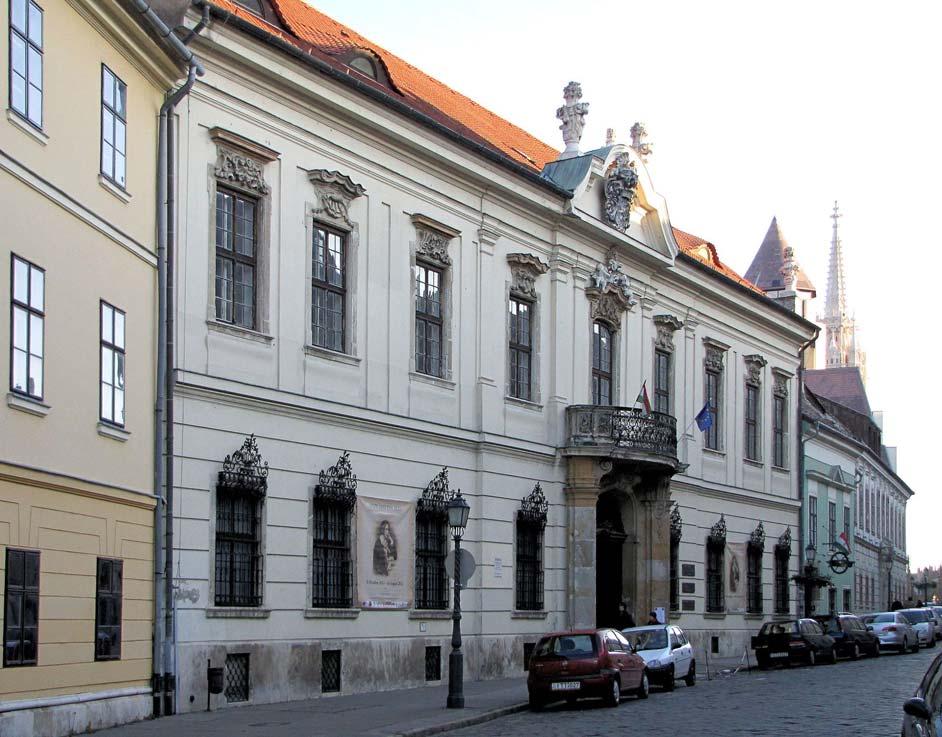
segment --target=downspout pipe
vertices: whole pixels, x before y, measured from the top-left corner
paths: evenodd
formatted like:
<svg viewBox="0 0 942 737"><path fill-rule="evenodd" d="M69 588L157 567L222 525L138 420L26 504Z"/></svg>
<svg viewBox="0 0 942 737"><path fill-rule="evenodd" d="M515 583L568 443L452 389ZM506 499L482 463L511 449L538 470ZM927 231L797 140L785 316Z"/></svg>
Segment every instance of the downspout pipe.
<svg viewBox="0 0 942 737"><path fill-rule="evenodd" d="M805 455L804 420L803 416L804 400L804 357L806 350L816 342L821 329L816 327L814 334L808 341L801 345L798 355L799 361L797 377L798 403L797 411L798 415L799 442L798 455L798 479L800 499L800 522L798 527L799 549L801 565L798 570L802 570L807 562L805 558L805 528L804 519L806 502ZM809 612L803 612L802 616L810 616Z"/></svg>
<svg viewBox="0 0 942 737"><path fill-rule="evenodd" d="M166 468L172 468L172 428L168 423L167 409L171 407L172 395L166 392L173 374L168 368L168 315L167 282L168 225L172 214L169 205L168 167L173 153L169 136L171 115L174 108L189 92L198 77L206 72L195 55L167 26L145 0L129 0L141 19L175 56L188 65L187 80L179 87L169 91L159 111L156 198L158 320L157 337L154 468L157 503L154 522L155 612L153 635L152 668L153 716L173 713L174 681L172 553L173 549L172 486L167 483ZM166 466L162 459L165 448L169 449Z"/></svg>

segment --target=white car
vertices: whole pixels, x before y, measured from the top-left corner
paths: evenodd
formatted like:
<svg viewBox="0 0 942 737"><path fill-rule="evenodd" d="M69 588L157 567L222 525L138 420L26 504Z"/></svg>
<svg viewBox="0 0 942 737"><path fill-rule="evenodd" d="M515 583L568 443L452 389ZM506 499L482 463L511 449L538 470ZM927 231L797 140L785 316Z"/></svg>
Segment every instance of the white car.
<svg viewBox="0 0 942 737"><path fill-rule="evenodd" d="M686 685L692 687L696 682L696 667L692 646L683 630L679 626L659 624L625 629L621 631L645 661L649 682L660 686L667 690L673 690L676 679L683 679Z"/></svg>
<svg viewBox="0 0 942 737"><path fill-rule="evenodd" d="M935 633L935 622L933 617L923 608L909 608L899 610L910 622L918 635L920 645L929 648L935 647L936 640Z"/></svg>

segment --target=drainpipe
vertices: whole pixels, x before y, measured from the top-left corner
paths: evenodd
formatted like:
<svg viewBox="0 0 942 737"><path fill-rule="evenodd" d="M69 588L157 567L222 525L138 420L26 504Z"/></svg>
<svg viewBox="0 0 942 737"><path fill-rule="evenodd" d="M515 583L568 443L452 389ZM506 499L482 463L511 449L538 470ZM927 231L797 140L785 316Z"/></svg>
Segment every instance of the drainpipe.
<svg viewBox="0 0 942 737"><path fill-rule="evenodd" d="M801 565L798 570L802 571L806 563L805 556L805 535L804 514L806 494L805 465L805 445L803 416L804 396L804 352L815 343L820 333L820 328L816 327L814 335L799 348L799 363L797 376L799 435L798 462L798 478L800 498L800 519L798 528L799 546ZM806 611L803 616L809 616Z"/></svg>
<svg viewBox="0 0 942 737"><path fill-rule="evenodd" d="M173 149L169 123L172 109L191 89L197 76L205 73L198 59L160 18L145 0L130 0L141 19L176 56L188 65L187 79L179 88L170 90L159 112L156 202L158 307L154 466L157 501L154 524L155 548L155 615L153 633L153 716L174 712L173 586L172 563L173 540L172 493L172 476L165 471L172 470L172 390L172 373L169 368L167 348L169 334L167 320L169 314L167 294L168 273L167 262L169 225L173 216L169 191L168 170L172 164ZM162 457L165 447L167 452L166 467Z"/></svg>

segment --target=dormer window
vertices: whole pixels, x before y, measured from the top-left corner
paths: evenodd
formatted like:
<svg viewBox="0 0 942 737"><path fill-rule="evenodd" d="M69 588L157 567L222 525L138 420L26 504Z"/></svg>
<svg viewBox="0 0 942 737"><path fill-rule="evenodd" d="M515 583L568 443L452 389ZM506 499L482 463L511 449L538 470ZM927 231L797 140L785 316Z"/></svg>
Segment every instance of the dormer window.
<svg viewBox="0 0 942 737"><path fill-rule="evenodd" d="M252 13L261 17L264 17L263 9L260 0L235 0L236 4L242 7Z"/></svg>
<svg viewBox="0 0 942 737"><path fill-rule="evenodd" d="M348 62L348 65L357 71L375 80L377 77L376 67L374 63L369 57L362 55L357 55Z"/></svg>

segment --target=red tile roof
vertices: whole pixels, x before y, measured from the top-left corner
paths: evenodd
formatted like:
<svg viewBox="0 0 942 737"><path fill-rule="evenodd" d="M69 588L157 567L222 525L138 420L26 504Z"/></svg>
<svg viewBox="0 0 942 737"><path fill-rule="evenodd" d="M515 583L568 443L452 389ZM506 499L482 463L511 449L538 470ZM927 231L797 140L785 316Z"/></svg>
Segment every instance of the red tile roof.
<svg viewBox="0 0 942 737"><path fill-rule="evenodd" d="M805 370L804 375L806 384L815 394L824 397L855 411L870 417L871 410L862 376L858 367L833 367L825 369Z"/></svg>
<svg viewBox="0 0 942 737"><path fill-rule="evenodd" d="M763 291L722 262L718 256L716 247L711 243L700 237L672 227L675 240L682 252L708 266L735 282L763 295Z"/></svg>
<svg viewBox="0 0 942 737"><path fill-rule="evenodd" d="M366 50L382 62L394 89L386 91L442 125L467 138L499 152L514 161L539 173L545 164L556 159L559 152L517 126L507 121L340 23L325 15L301 0L270 0L283 23L285 32L229 0L209 0L215 5L231 13L319 58L347 71L348 67L340 59L357 50ZM362 82L370 78L357 74Z"/></svg>

